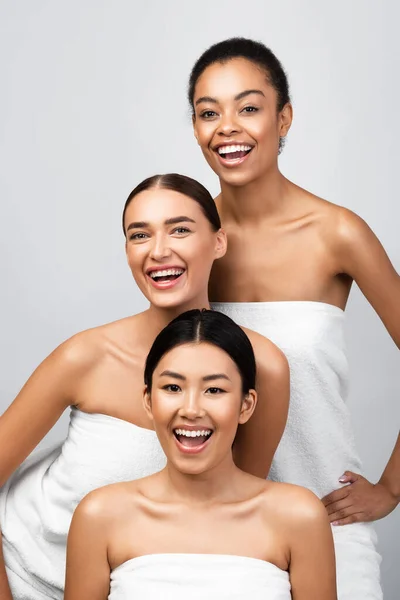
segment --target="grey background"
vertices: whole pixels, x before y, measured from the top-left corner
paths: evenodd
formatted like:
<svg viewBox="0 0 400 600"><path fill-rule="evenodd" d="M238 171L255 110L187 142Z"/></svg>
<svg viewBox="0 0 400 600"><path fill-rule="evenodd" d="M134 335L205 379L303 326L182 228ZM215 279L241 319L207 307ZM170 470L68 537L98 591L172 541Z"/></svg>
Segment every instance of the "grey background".
<svg viewBox="0 0 400 600"><path fill-rule="evenodd" d="M179 171L198 178L215 193L219 182L206 165L193 138L185 93L187 77L194 61L209 44L234 35L244 35L263 41L275 51L289 73L296 117L281 162L282 171L297 184L359 213L379 236L396 267L400 266L398 185L400 117L398 107L400 69L398 31L400 12L396 0L376 2L363 0L341 1L203 1L199 3L176 0L136 3L131 0L0 1L0 224L0 266L1 284L0 307L0 413L6 408L34 368L55 346L75 332L140 311L147 305L136 289L126 265L120 218L125 197L138 181L155 172ZM400 379L397 349L359 291L354 288L348 308L347 333L352 372L350 403L358 442L368 478L376 482L390 454L398 431ZM383 558L382 569L386 600L395 600L399 588L400 510L377 524ZM45 443L60 439L66 434L67 414L50 433Z"/></svg>

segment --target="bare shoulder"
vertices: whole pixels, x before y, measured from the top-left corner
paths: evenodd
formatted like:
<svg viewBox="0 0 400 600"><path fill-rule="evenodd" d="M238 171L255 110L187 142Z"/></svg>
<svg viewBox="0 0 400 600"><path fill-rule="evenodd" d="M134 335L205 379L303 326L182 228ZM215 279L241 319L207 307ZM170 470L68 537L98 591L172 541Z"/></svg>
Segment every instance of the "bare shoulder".
<svg viewBox="0 0 400 600"><path fill-rule="evenodd" d="M95 366L117 345L123 343L125 338L130 338L136 327L140 314L133 317L129 317L79 332L61 344L50 356L71 369L81 371L85 371Z"/></svg>
<svg viewBox="0 0 400 600"><path fill-rule="evenodd" d="M275 517L292 528L296 529L300 527L303 529L313 524L318 525L328 523L328 518L325 507L321 501L314 493L307 489L293 484L280 483L276 482L269 482L271 486L264 491L265 504L263 505L270 515L271 509L275 512Z"/></svg>
<svg viewBox="0 0 400 600"><path fill-rule="evenodd" d="M252 330L243 327L243 329L252 344L255 355L258 368L262 368L266 372L271 375L272 374L280 375L288 371L288 362L283 352L270 340L264 336Z"/></svg>
<svg viewBox="0 0 400 600"><path fill-rule="evenodd" d="M78 505L74 514L74 520L83 520L87 522L95 523L104 525L120 519L129 510L131 513L135 505L134 501L135 493L135 482L121 482L112 484L93 490L84 497Z"/></svg>
<svg viewBox="0 0 400 600"><path fill-rule="evenodd" d="M314 215L321 228L321 232L326 236L328 241L338 244L348 244L346 243L356 244L363 237L367 236L372 233L366 222L358 215L349 209L314 195L304 190L305 205Z"/></svg>

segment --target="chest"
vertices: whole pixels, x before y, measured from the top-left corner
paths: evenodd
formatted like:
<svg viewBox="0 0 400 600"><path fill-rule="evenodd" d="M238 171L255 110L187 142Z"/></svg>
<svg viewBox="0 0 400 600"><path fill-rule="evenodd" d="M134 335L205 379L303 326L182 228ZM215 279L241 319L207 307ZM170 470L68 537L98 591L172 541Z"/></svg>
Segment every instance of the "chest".
<svg viewBox="0 0 400 600"><path fill-rule="evenodd" d="M257 514L242 516L227 513L217 515L208 510L202 513L179 515L155 520L154 518L142 518L127 526L113 545L120 553L124 547L124 559L133 557L160 553L171 554L231 554L239 556L247 556L281 565L283 569L287 567L286 545L278 525L272 522L268 523ZM126 533L131 527L132 535Z"/></svg>
<svg viewBox="0 0 400 600"><path fill-rule="evenodd" d="M143 360L126 356L110 356L106 357L104 361L83 381L78 391L79 405L82 410L93 413L101 413L124 420L144 428L152 429L152 423L146 414L143 406L144 384L143 374L145 369Z"/></svg>
<svg viewBox="0 0 400 600"><path fill-rule="evenodd" d="M296 228L266 229L228 234L228 250L225 256L214 264L210 285L210 294L213 301L243 301L252 302L282 300L324 300L329 296L334 280L334 261L327 246L316 228L305 227Z"/></svg>

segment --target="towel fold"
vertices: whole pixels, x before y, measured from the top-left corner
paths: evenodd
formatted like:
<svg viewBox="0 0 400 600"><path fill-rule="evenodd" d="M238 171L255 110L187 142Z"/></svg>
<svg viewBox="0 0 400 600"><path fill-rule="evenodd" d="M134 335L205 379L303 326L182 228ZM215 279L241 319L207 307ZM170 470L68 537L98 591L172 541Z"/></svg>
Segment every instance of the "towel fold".
<svg viewBox="0 0 400 600"><path fill-rule="evenodd" d="M249 598L253 600L291 600L290 586L288 573L270 563L256 559L238 556L206 554L153 554L132 559L122 564L112 572L109 600L152 599L175 600L181 597L197 600L243 600Z"/></svg>
<svg viewBox="0 0 400 600"><path fill-rule="evenodd" d="M290 365L291 391L287 425L273 460L269 479L305 486L321 498L341 486L338 480L345 470L362 473L362 466L356 448L349 410L346 404L348 384L348 368L344 331L344 311L330 304L308 301L287 301L283 302L238 303L214 303L213 308L226 314L239 324L257 332L272 340L285 354ZM376 536L372 525L363 523L334 528L334 535L337 565L338 600L381 600L382 594L379 579L380 557L375 548Z"/></svg>
<svg viewBox="0 0 400 600"><path fill-rule="evenodd" d="M3 538L4 557L13 596L19 600L41 600L49 598L62 600L65 580L66 543L71 519L76 506L85 495L94 489L112 483L137 479L158 471L165 466L165 457L154 431L141 428L122 420L101 414L87 414L73 407L67 438L63 443L50 449L34 452L21 466L0 490L0 520Z"/></svg>

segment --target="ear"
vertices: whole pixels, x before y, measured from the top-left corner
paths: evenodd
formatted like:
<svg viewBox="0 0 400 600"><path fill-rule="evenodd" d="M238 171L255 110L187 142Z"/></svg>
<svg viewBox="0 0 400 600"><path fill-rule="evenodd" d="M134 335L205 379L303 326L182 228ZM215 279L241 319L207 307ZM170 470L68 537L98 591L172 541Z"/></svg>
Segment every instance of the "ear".
<svg viewBox="0 0 400 600"><path fill-rule="evenodd" d="M152 408L151 399L151 395L149 391L148 390L147 386L144 387L143 396L143 403L145 411L148 417L152 420L153 420Z"/></svg>
<svg viewBox="0 0 400 600"><path fill-rule="evenodd" d="M246 395L243 400L240 411L239 418L239 424L244 424L249 420L253 413L255 409L257 402L257 394L255 390L251 389Z"/></svg>
<svg viewBox="0 0 400 600"><path fill-rule="evenodd" d="M216 238L215 255L215 259L217 259L221 258L226 254L227 248L227 237L225 232L221 227L217 233Z"/></svg>
<svg viewBox="0 0 400 600"><path fill-rule="evenodd" d="M293 109L291 104L287 103L279 114L279 137L285 137L288 133L292 123L293 117Z"/></svg>

